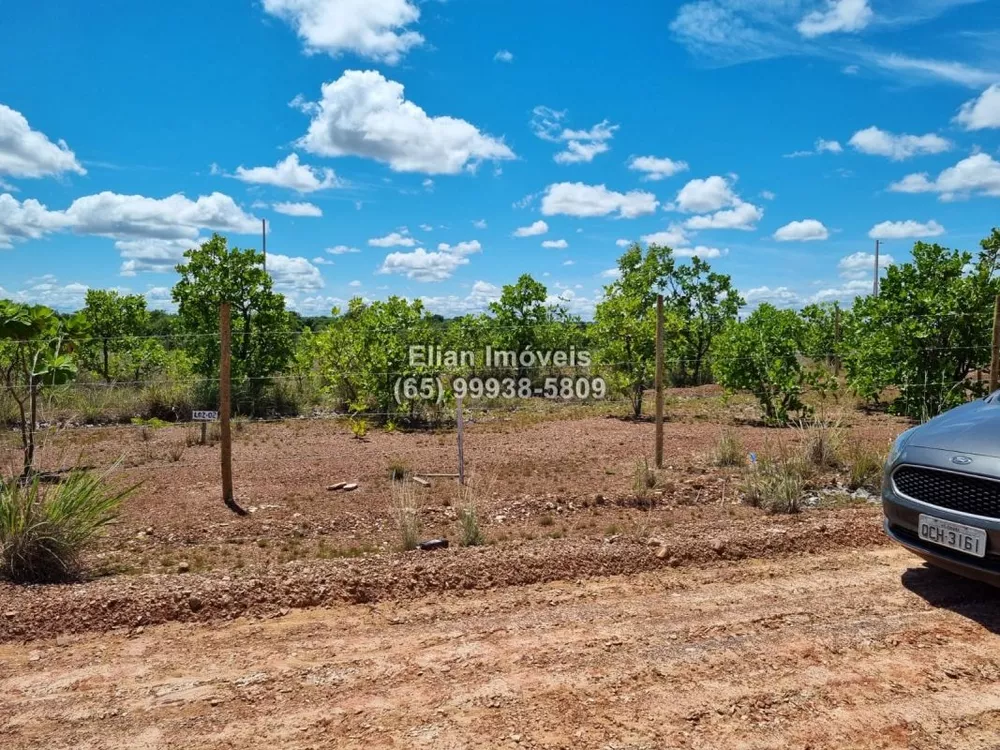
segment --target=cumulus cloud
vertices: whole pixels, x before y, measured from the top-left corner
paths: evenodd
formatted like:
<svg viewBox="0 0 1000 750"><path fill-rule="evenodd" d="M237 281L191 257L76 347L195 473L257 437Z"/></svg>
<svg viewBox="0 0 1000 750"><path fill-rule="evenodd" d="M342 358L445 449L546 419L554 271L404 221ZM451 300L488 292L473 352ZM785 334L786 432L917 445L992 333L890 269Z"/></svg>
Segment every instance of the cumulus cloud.
<svg viewBox="0 0 1000 750"><path fill-rule="evenodd" d="M339 245L326 249L326 252L333 255L360 253L360 249L345 245Z"/></svg>
<svg viewBox="0 0 1000 750"><path fill-rule="evenodd" d="M688 242L687 234L682 227L676 224L671 224L667 230L660 231L640 236L641 241L649 245L652 244L674 248L680 246L686 245ZM618 240L619 247L625 247L631 244L628 240Z"/></svg>
<svg viewBox="0 0 1000 750"><path fill-rule="evenodd" d="M273 209L277 212L286 215L296 217L322 217L322 211L320 207L308 202L282 202L273 204Z"/></svg>
<svg viewBox="0 0 1000 750"><path fill-rule="evenodd" d="M654 213L659 203L652 193L641 191L631 191L624 194L606 189L606 185L588 185L579 182L573 183L564 182L552 184L547 187L542 200L541 211L544 216L565 215L580 217L591 217L617 214L617 218L635 218L639 216Z"/></svg>
<svg viewBox="0 0 1000 750"><path fill-rule="evenodd" d="M510 51L505 49L500 49L494 56L494 61L506 63L511 63L514 59L514 55Z"/></svg>
<svg viewBox="0 0 1000 750"><path fill-rule="evenodd" d="M869 237L875 239L891 239L922 238L939 236L945 232L945 227L933 220L926 223L922 223L912 220L903 221L885 221L875 225L869 232Z"/></svg>
<svg viewBox="0 0 1000 750"><path fill-rule="evenodd" d="M414 247L418 242L412 237L408 236L408 232L405 229L400 232L393 232L383 237L373 238L368 240L368 245L382 248L398 246L407 247Z"/></svg>
<svg viewBox="0 0 1000 750"><path fill-rule="evenodd" d="M678 257L698 257L704 259L712 259L722 257L728 255L729 249L722 249L700 245L692 247L685 247L674 249L674 255Z"/></svg>
<svg viewBox="0 0 1000 750"><path fill-rule="evenodd" d="M437 251L429 252L421 247L411 252L397 252L387 255L377 273L402 275L414 280L424 282L437 282L450 278L459 267L469 264L469 255L480 251L482 246L476 241L460 243L453 247L442 243Z"/></svg>
<svg viewBox="0 0 1000 750"><path fill-rule="evenodd" d="M488 225L486 219L481 219L473 221L473 226L477 229L483 230L487 229Z"/></svg>
<svg viewBox="0 0 1000 750"><path fill-rule="evenodd" d="M966 198L972 195L1000 196L1000 164L987 153L976 153L962 160L955 165L942 171L935 180L931 180L926 172L907 175L901 180L890 185L889 189L894 192L913 193L933 192L938 194L940 199L946 201Z"/></svg>
<svg viewBox="0 0 1000 750"><path fill-rule="evenodd" d="M965 129L970 131L991 128L1000 128L1000 84L993 84L988 88L977 98L963 104L954 120Z"/></svg>
<svg viewBox="0 0 1000 750"><path fill-rule="evenodd" d="M547 240L542 242L541 245L543 248L550 249L565 249L569 246L567 241L563 239L557 240Z"/></svg>
<svg viewBox="0 0 1000 750"><path fill-rule="evenodd" d="M47 234L66 228L72 223L63 212L48 210L46 206L34 199L30 199L20 202L8 193L0 194L0 248L11 248L14 241L22 241L41 238Z"/></svg>
<svg viewBox="0 0 1000 750"><path fill-rule="evenodd" d="M191 200L179 193L160 199L136 195L125 195L107 192L75 199L65 213L77 233L123 238L193 239L198 236L199 228L247 235L260 231L260 220L244 212L231 197L217 192Z"/></svg>
<svg viewBox="0 0 1000 750"><path fill-rule="evenodd" d="M735 176L730 179L715 175L702 179L693 179L683 186L672 203L666 208L683 212L702 214L690 218L683 224L686 228L694 230L711 229L735 229L747 231L755 229L757 223L763 216L763 210L757 206L741 199L731 186Z"/></svg>
<svg viewBox="0 0 1000 750"><path fill-rule="evenodd" d="M765 285L749 289L742 295L749 307L754 307L762 303L768 303L778 307L793 307L800 303L800 297L796 292L784 286L773 288Z"/></svg>
<svg viewBox="0 0 1000 750"><path fill-rule="evenodd" d="M824 153L833 153L838 154L843 152L843 147L838 141L819 138L815 142L813 150L804 150L796 151L783 155L787 158L796 158L816 155Z"/></svg>
<svg viewBox="0 0 1000 750"><path fill-rule="evenodd" d="M777 241L809 241L826 240L829 236L828 229L819 221L812 218L799 221L793 221L777 229L773 236Z"/></svg>
<svg viewBox="0 0 1000 750"><path fill-rule="evenodd" d="M872 20L874 16L867 0L828 0L826 8L814 11L803 17L796 28L804 37L813 38L827 34L838 32L855 32L864 29Z"/></svg>
<svg viewBox="0 0 1000 750"><path fill-rule="evenodd" d="M140 239L125 239L116 241L115 246L124 260L119 271L122 276L133 276L139 273L168 273L174 270L175 266L182 262L184 253L188 250L198 247L204 242L204 238L180 239L138 238Z"/></svg>
<svg viewBox="0 0 1000 750"><path fill-rule="evenodd" d="M267 269L273 280L275 289L284 292L305 292L316 291L324 286L323 278L319 269L307 259L302 257L291 257L270 252L267 257Z"/></svg>
<svg viewBox="0 0 1000 750"><path fill-rule="evenodd" d="M591 162L596 156L609 150L608 142L612 139L619 126L610 124L608 119L598 123L588 130L576 130L565 127L566 112L556 110L543 106L536 106L533 111L531 126L536 136L544 140L556 143L565 143L565 150L557 153L553 158L557 163L564 164Z"/></svg>
<svg viewBox="0 0 1000 750"><path fill-rule="evenodd" d="M83 307L88 286L78 282L63 284L53 274L47 274L40 277L28 279L24 288L13 292L5 291L4 296L17 302L45 305L60 311L74 311Z"/></svg>
<svg viewBox="0 0 1000 750"><path fill-rule="evenodd" d="M684 161L675 161L665 157L646 156L632 157L628 165L629 170L643 172L643 180L658 181L689 169L688 163Z"/></svg>
<svg viewBox="0 0 1000 750"><path fill-rule="evenodd" d="M330 188L343 187L332 168L317 169L300 163L298 155L293 153L273 167L262 167L245 168L239 165L233 177L244 182L255 184L262 184L291 189L301 193L309 193Z"/></svg>
<svg viewBox="0 0 1000 750"><path fill-rule="evenodd" d="M44 134L31 128L26 118L19 112L0 103L0 175L7 175L20 178L39 178L71 172L83 175L87 173L78 161L74 153L62 139L54 143Z"/></svg>
<svg viewBox="0 0 1000 750"><path fill-rule="evenodd" d="M915 135L890 133L873 126L854 133L849 142L854 149L865 154L885 156L895 161L905 160L914 156L940 153L950 150L954 145L948 140L935 134Z"/></svg>
<svg viewBox="0 0 1000 750"><path fill-rule="evenodd" d="M859 280L872 279L875 259L874 254L859 251L843 258L838 263L838 271L841 277L848 280ZM884 269L894 264L893 256L880 252L879 259L879 268Z"/></svg>
<svg viewBox="0 0 1000 750"><path fill-rule="evenodd" d="M471 290L467 296L461 297L456 295L442 296L425 296L420 298L424 305L430 312L447 317L453 317L485 311L491 302L499 300L502 290L499 286L478 279L472 286Z"/></svg>
<svg viewBox="0 0 1000 750"><path fill-rule="evenodd" d="M616 246L620 248L624 248L628 247L633 243L629 240L621 238L615 241Z"/></svg>
<svg viewBox="0 0 1000 750"><path fill-rule="evenodd" d="M496 161L516 158L504 141L483 133L470 123L450 116L429 116L422 108L404 98L404 85L387 79L375 71L347 70L339 79L322 85L322 99L316 104L308 131L297 143L311 153L329 157L354 156L373 159L388 164L393 171L435 174L452 174L474 169L484 160Z"/></svg>
<svg viewBox="0 0 1000 750"><path fill-rule="evenodd" d="M540 235L546 233L549 229L548 224L542 220L538 220L528 226L517 228L513 234L516 237L527 237Z"/></svg>
<svg viewBox="0 0 1000 750"><path fill-rule="evenodd" d="M308 54L323 53L336 57L346 52L394 65L411 49L423 43L424 39L421 34L408 28L419 20L420 12L417 4L409 0L263 0L263 7L266 12L283 20L295 29Z"/></svg>

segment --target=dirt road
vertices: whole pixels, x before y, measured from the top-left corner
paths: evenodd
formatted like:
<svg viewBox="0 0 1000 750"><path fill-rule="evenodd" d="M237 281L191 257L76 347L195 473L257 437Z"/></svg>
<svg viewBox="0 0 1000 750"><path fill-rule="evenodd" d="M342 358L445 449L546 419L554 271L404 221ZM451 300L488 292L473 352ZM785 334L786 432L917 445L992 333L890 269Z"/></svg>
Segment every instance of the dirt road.
<svg viewBox="0 0 1000 750"><path fill-rule="evenodd" d="M413 601L295 611L268 621L239 620L225 625L175 624L151 627L136 635L96 634L0 646L0 745L21 748L494 748L498 747L625 748L995 748L1000 746L1000 653L994 633L1000 625L1000 599L995 591L923 568L915 557L892 547L719 566L671 569L631 576L508 588L486 593L436 596Z"/></svg>

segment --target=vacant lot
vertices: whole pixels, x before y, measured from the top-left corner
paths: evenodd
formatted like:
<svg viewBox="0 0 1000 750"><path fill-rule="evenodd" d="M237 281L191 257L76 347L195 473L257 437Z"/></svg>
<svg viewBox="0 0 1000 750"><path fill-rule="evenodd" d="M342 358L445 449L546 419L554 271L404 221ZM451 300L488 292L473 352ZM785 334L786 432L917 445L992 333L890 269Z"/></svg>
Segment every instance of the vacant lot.
<svg viewBox="0 0 1000 750"><path fill-rule="evenodd" d="M991 632L1000 622L992 591L922 568L914 557L884 544L877 505L845 491L846 467L820 468L810 479L803 513L773 516L739 502L740 469L716 467L712 455L726 429L760 457L799 450L813 432L755 426L752 407L705 389L675 394L666 427L667 465L646 497L635 489L636 464L652 453L653 426L579 409L544 415L480 413L467 428L466 454L487 546L402 554L392 511L390 468L434 474L455 471L454 432L390 433L375 430L359 441L339 422L312 420L247 425L235 433L237 497L255 512L241 519L223 508L218 487L218 446L192 445L192 428L69 428L49 437L42 460L49 467L122 461L117 480L143 485L88 559L94 578L71 586L0 588L0 740L13 747L595 747L599 748L720 747L995 747L1000 701L985 688L1000 676ZM442 478L416 490L423 537L457 537L459 500L454 481ZM841 445L884 449L905 422L841 409L834 419ZM360 485L352 492L326 490L342 480Z"/></svg>

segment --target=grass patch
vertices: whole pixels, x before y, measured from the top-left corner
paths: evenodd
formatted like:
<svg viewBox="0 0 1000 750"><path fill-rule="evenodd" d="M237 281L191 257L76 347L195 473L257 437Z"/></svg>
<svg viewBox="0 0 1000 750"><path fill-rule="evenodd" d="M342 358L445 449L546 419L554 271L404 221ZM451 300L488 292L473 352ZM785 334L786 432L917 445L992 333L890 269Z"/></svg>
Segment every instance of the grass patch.
<svg viewBox="0 0 1000 750"><path fill-rule="evenodd" d="M744 502L749 505L761 508L770 513L795 513L800 511L809 470L803 458L781 450L776 458L762 458L744 469L741 484L741 490Z"/></svg>
<svg viewBox="0 0 1000 750"><path fill-rule="evenodd" d="M886 452L882 451L860 442L852 443L847 457L848 485L851 490L864 489L876 493L880 491L884 464L886 459Z"/></svg>
<svg viewBox="0 0 1000 750"><path fill-rule="evenodd" d="M415 549L419 543L421 528L415 488L412 483L405 481L393 481L391 487L393 517L399 533L402 548L407 551Z"/></svg>
<svg viewBox="0 0 1000 750"><path fill-rule="evenodd" d="M79 575L81 554L107 524L113 520L122 501L134 491L135 487L122 490L111 489L105 482L105 477L83 472L75 472L58 485L43 485L36 479L26 484L15 481L0 486L0 572L15 582L49 582L71 579Z"/></svg>
<svg viewBox="0 0 1000 750"><path fill-rule="evenodd" d="M720 467L730 467L743 466L746 461L746 455L743 443L738 433L732 429L724 429L718 440L712 456L713 464Z"/></svg>

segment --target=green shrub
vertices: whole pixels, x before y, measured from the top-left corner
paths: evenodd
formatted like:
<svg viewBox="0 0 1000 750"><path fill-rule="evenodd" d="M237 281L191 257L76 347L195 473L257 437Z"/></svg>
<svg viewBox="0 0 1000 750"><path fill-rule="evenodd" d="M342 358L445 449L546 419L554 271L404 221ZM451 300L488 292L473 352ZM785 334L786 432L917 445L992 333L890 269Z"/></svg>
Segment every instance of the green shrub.
<svg viewBox="0 0 1000 750"><path fill-rule="evenodd" d="M45 486L36 478L26 484L16 481L0 485L0 572L16 582L49 582L69 579L79 574L81 554L103 527L114 519L120 503L134 491L135 487L119 490L109 487L103 477L84 472L75 472L58 485Z"/></svg>

